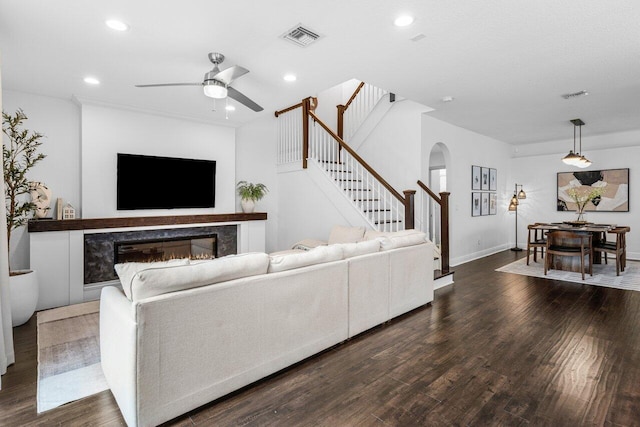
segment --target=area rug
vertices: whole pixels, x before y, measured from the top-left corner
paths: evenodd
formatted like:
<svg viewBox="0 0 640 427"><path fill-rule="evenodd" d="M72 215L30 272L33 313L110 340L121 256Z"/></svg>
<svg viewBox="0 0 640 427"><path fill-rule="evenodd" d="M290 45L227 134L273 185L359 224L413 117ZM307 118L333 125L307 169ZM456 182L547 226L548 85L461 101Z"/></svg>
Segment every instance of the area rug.
<svg viewBox="0 0 640 427"><path fill-rule="evenodd" d="M640 291L640 262L627 260L625 271L620 273L620 276L616 276L616 272L615 261L610 261L609 264L594 264L593 269L593 277L585 272L585 281L582 280L581 273L561 270L549 270L546 276L544 274L544 266L543 262L533 262L532 258L528 267L526 264L526 258L523 258L495 270L498 271L530 276L573 282L606 287L637 291Z"/></svg>
<svg viewBox="0 0 640 427"><path fill-rule="evenodd" d="M99 300L43 311L37 313L38 371L37 398L37 412L40 413L82 398L108 389L100 363L99 332Z"/></svg>

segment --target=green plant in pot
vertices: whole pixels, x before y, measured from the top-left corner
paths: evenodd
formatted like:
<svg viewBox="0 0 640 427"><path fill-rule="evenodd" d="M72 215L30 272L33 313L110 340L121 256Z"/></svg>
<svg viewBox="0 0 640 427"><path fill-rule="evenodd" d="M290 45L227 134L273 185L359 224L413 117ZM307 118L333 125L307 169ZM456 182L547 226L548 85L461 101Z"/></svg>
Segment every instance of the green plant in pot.
<svg viewBox="0 0 640 427"><path fill-rule="evenodd" d="M241 205L244 213L250 213L254 211L255 207L255 202L261 199L265 196L268 191L267 187L261 183L254 184L246 181L239 181L237 184L237 191L241 198Z"/></svg>
<svg viewBox="0 0 640 427"><path fill-rule="evenodd" d="M2 129L5 136L3 146L3 170L5 190L7 233L7 250L10 251L10 243L13 231L25 225L35 214L37 206L28 196L34 189L33 183L27 177L30 170L47 156L38 152L42 142L43 135L24 128L24 123L28 118L22 110L18 109L13 115L2 112ZM33 270L16 270L10 272L10 289L13 326L18 326L29 320L36 308L38 297L38 285L37 276Z"/></svg>

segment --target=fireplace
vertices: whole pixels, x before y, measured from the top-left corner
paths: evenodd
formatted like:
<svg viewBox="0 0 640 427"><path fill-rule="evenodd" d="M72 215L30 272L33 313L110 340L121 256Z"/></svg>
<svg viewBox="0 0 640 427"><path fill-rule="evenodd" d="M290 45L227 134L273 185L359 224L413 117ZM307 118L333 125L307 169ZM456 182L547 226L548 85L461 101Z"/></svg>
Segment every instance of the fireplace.
<svg viewBox="0 0 640 427"><path fill-rule="evenodd" d="M118 279L114 269L115 264L125 262L147 262L177 258L204 258L221 257L237 253L238 236L236 224L179 228L169 228L95 233L88 233L84 235L84 285L90 285Z"/></svg>
<svg viewBox="0 0 640 427"><path fill-rule="evenodd" d="M126 262L145 262L162 261L179 258L204 259L209 259L217 257L217 239L215 234L188 238L176 237L178 238L146 240L141 240L114 242L114 256L115 264Z"/></svg>

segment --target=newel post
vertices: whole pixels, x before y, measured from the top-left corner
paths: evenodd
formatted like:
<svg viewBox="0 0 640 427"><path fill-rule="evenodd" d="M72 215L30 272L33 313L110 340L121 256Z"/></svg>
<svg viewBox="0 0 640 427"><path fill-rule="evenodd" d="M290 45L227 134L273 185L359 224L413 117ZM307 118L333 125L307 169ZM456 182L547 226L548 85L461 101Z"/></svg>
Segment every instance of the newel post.
<svg viewBox="0 0 640 427"><path fill-rule="evenodd" d="M342 139L344 139L344 113L346 109L345 105L337 105L337 135Z"/></svg>
<svg viewBox="0 0 640 427"><path fill-rule="evenodd" d="M450 240L449 235L449 198L450 192L440 192L441 204L440 226L442 247L441 248L441 269L442 273L449 273L449 244Z"/></svg>
<svg viewBox="0 0 640 427"><path fill-rule="evenodd" d="M414 213L415 209L414 202L416 190L404 190L404 195L405 217L405 229L414 229Z"/></svg>
<svg viewBox="0 0 640 427"><path fill-rule="evenodd" d="M310 102L310 98L306 98L302 100L302 128L303 136L302 159L302 165L303 169L307 169L307 160L309 152L309 120Z"/></svg>

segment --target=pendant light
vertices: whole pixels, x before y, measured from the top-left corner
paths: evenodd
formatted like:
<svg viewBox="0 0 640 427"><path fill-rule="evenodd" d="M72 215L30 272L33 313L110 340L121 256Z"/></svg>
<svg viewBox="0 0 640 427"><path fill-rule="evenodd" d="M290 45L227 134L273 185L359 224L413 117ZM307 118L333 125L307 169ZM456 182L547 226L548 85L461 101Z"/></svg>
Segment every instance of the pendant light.
<svg viewBox="0 0 640 427"><path fill-rule="evenodd" d="M569 165L574 166L581 168L585 168L591 165L593 163L583 155L581 155L581 128L585 123L580 119L573 119L569 121L574 125L574 145L573 150L570 150L569 154L562 159L564 163ZM579 151L575 152L576 146L576 128L579 128Z"/></svg>

